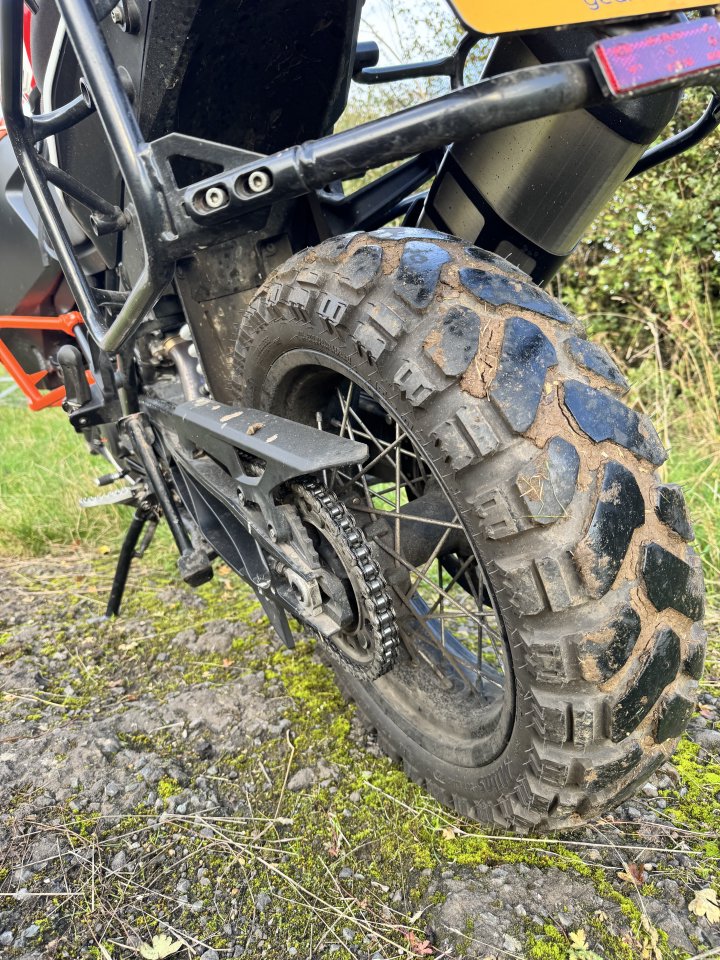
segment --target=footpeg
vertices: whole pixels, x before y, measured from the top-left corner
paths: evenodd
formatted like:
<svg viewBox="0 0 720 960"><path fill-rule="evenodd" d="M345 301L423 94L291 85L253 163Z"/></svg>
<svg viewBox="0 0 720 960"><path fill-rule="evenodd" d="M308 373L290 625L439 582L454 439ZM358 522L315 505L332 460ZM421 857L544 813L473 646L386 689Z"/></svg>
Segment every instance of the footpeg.
<svg viewBox="0 0 720 960"><path fill-rule="evenodd" d="M139 498L137 489L135 487L127 486L98 496L79 499L79 506L84 509L89 509L113 505L128 504L132 504L137 502Z"/></svg>

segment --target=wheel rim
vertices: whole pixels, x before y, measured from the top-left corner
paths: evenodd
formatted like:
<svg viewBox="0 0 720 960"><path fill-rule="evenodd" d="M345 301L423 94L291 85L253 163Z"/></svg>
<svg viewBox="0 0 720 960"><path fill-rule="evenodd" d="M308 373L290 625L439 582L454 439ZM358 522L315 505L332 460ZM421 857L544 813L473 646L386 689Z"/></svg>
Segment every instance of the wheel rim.
<svg viewBox="0 0 720 960"><path fill-rule="evenodd" d="M371 452L363 465L347 470L328 471L322 481L344 501L369 534L378 558L392 583L405 655L391 674L367 686L366 694L378 702L396 725L436 756L467 767L493 762L507 745L514 709L514 683L507 630L491 583L472 536L436 464L423 451L421 441L392 403L355 371L333 358L312 350L292 350L273 363L263 385L263 408L367 444ZM404 540L413 524L421 525L426 536L432 530L429 552L417 566L407 559ZM442 520L411 512L437 489L447 505ZM381 536L376 536L378 523L390 529ZM384 430L377 431L378 416L385 420Z"/></svg>

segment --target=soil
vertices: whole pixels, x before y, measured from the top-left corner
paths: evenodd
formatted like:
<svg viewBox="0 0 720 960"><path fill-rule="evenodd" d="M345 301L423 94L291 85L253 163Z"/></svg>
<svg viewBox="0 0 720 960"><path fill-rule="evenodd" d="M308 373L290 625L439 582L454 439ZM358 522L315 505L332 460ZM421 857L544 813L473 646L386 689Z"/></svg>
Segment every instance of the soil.
<svg viewBox="0 0 720 960"><path fill-rule="evenodd" d="M330 672L305 640L295 653L282 649L251 597L224 567L213 584L194 594L155 559L134 571L123 617L111 623L101 617L111 574L110 556L77 554L68 559L0 560L0 953L9 959L109 957L153 956L274 958L295 957L384 958L407 956L553 959L697 957L720 946L720 927L688 909L699 891L717 887L720 813L720 731L717 678L710 671L690 732L673 761L660 769L640 794L585 829L547 839L498 837L444 810L381 755L351 708L338 698Z"/></svg>

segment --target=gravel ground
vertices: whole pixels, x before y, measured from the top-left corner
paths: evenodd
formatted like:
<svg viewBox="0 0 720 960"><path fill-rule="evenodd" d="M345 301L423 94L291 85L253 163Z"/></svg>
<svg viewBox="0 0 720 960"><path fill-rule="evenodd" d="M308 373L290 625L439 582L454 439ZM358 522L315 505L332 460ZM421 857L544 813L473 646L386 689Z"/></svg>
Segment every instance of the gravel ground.
<svg viewBox="0 0 720 960"><path fill-rule="evenodd" d="M673 763L664 765L640 795L588 829L547 841L494 837L444 811L381 756L349 708L339 701L329 673L303 643L296 654L280 650L252 601L226 570L198 595L182 588L161 568L135 573L124 618L109 624L100 617L110 572L108 557L77 555L70 560L0 561L0 954L9 958L106 957L172 956L387 958L405 956L596 959L702 956L720 946L720 927L688 910L697 893L718 883L720 800L720 722L711 674L689 737Z"/></svg>

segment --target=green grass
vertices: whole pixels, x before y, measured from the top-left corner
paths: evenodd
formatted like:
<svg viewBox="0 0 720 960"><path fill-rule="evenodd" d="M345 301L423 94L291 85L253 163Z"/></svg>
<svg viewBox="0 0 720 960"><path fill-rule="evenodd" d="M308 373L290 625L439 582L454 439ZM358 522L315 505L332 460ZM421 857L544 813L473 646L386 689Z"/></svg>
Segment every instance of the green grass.
<svg viewBox="0 0 720 960"><path fill-rule="evenodd" d="M78 498L99 493L93 482L94 478L110 471L106 461L90 456L84 443L72 430L64 413L56 409L35 413L14 405L0 405L0 552L14 556L41 556L58 547L72 545L114 545L130 516L118 508L78 509Z"/></svg>

